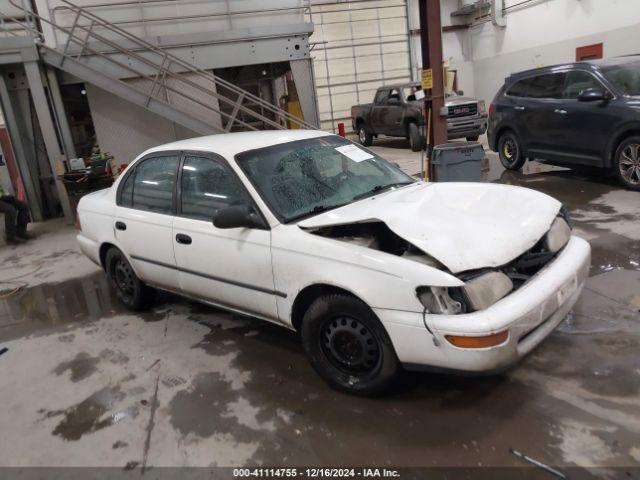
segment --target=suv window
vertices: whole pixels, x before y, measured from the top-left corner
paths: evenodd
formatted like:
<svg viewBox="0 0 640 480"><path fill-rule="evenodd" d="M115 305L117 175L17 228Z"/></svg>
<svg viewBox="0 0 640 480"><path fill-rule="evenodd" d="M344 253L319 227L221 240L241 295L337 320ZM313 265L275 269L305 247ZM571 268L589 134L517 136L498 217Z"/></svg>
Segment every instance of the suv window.
<svg viewBox="0 0 640 480"><path fill-rule="evenodd" d="M546 98L562 98L562 94L564 87L565 73L549 73L521 80L516 83L508 90L507 94L513 96L529 98L537 98L541 99Z"/></svg>
<svg viewBox="0 0 640 480"><path fill-rule="evenodd" d="M572 71L567 73L565 85L562 97L564 99L577 99L580 93L585 90L591 88L596 88L603 89L602 85L591 73L584 71Z"/></svg>
<svg viewBox="0 0 640 480"><path fill-rule="evenodd" d="M374 104L379 105L383 104L386 99L388 94L388 90L378 90L375 96L374 100Z"/></svg>
<svg viewBox="0 0 640 480"><path fill-rule="evenodd" d="M187 156L182 167L181 190L181 214L187 217L204 220L211 221L219 209L234 204L247 203L242 188L235 177L219 162L210 158Z"/></svg>
<svg viewBox="0 0 640 480"><path fill-rule="evenodd" d="M143 160L142 162L129 177L123 188L123 197L130 178L134 177L132 184L132 200L131 204L132 208L166 214L173 214L172 202L178 163L178 156L167 156L163 157L156 157Z"/></svg>

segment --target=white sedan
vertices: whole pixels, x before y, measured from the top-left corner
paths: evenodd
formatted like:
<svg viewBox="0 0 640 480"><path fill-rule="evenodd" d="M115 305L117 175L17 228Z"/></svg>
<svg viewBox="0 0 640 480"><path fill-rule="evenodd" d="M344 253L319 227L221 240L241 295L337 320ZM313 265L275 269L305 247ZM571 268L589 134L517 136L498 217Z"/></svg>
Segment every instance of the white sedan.
<svg viewBox="0 0 640 480"><path fill-rule="evenodd" d="M372 152L336 135L300 130L224 134L176 142L150 149L138 157L110 188L83 197L78 208L81 231L77 238L83 252L106 272L120 300L130 309L141 309L150 305L155 288L170 291L216 306L267 320L299 331L304 350L316 371L333 387L350 393L375 394L387 388L401 369L430 368L471 372L491 372L506 368L533 349L564 319L581 293L590 265L590 244L571 234L567 213L556 199L521 187L474 183L427 183L415 180Z"/></svg>

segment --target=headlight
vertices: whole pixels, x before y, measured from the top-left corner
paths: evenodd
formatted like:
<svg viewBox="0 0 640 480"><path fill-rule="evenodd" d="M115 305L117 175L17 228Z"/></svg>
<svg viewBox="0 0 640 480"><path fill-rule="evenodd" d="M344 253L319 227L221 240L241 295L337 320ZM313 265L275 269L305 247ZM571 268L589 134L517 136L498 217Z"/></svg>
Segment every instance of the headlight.
<svg viewBox="0 0 640 480"><path fill-rule="evenodd" d="M473 311L483 310L489 307L510 293L513 289L513 282L508 276L500 272L489 272L467 281L462 289L470 306Z"/></svg>
<svg viewBox="0 0 640 480"><path fill-rule="evenodd" d="M544 239L545 246L546 246L550 253L555 253L561 250L568 242L571 234L571 230L567 222L563 218L557 217L552 224Z"/></svg>
<svg viewBox="0 0 640 480"><path fill-rule="evenodd" d="M458 314L462 312L462 304L459 302L451 298L447 288L439 287L419 287L416 292L419 300L426 309L427 313L436 314Z"/></svg>
<svg viewBox="0 0 640 480"><path fill-rule="evenodd" d="M478 112L482 115L486 114L486 106L485 101L479 101L478 104Z"/></svg>

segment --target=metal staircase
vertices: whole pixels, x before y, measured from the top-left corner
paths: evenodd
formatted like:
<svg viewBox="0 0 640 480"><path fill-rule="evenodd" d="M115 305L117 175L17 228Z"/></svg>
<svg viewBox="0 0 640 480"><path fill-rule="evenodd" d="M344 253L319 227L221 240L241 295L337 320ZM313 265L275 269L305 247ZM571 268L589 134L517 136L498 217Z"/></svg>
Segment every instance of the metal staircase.
<svg viewBox="0 0 640 480"><path fill-rule="evenodd" d="M284 129L291 127L312 129L316 127L291 114L213 74L194 65L66 0L61 0L75 16L70 27L63 26L9 0L10 4L24 11L24 21L12 20L34 39L42 60L53 67L63 70L87 82L203 135L241 130ZM47 24L56 31L63 33L66 39L64 46L54 47L46 45L38 25ZM5 29L3 23L0 27L12 35L21 35L18 31ZM3 18L8 15L0 11Z"/></svg>

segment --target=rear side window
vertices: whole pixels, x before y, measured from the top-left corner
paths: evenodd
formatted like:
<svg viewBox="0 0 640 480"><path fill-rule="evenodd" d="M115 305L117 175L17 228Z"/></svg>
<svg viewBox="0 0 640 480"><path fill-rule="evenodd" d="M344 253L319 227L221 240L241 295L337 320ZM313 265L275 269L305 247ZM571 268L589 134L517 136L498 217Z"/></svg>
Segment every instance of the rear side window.
<svg viewBox="0 0 640 480"><path fill-rule="evenodd" d="M377 105L383 104L386 99L388 94L388 90L379 90L376 94L374 99L374 103Z"/></svg>
<svg viewBox="0 0 640 480"><path fill-rule="evenodd" d="M507 94L511 96L542 99L546 98L557 99L562 98L566 73L551 73L524 79L517 82L508 90Z"/></svg>
<svg viewBox="0 0 640 480"><path fill-rule="evenodd" d="M124 194L129 180L133 177L133 186L131 208L166 214L172 214L173 210L172 206L178 161L178 156L166 156L164 157L155 157L144 160L129 177L125 183L122 194L122 205L124 206Z"/></svg>
<svg viewBox="0 0 640 480"><path fill-rule="evenodd" d="M588 72L582 71L572 71L567 74L566 77L565 87L563 93L563 99L577 99L581 92L587 89L594 88L603 89L602 85L593 75Z"/></svg>

